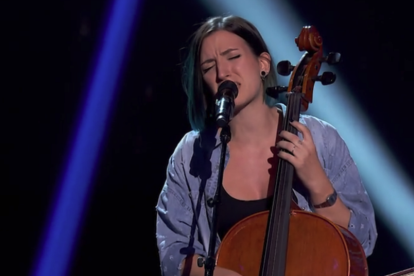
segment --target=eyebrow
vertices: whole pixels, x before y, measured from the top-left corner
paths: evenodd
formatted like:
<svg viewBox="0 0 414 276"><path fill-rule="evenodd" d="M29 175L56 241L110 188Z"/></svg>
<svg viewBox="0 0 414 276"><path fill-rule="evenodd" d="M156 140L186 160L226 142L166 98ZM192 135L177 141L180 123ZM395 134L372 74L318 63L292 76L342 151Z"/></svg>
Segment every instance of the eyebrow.
<svg viewBox="0 0 414 276"><path fill-rule="evenodd" d="M223 52L219 54L222 56L227 55L229 53L233 51L238 50L237 48L230 48L226 50ZM208 59L204 61L199 65L202 65L206 63L214 61L214 59Z"/></svg>

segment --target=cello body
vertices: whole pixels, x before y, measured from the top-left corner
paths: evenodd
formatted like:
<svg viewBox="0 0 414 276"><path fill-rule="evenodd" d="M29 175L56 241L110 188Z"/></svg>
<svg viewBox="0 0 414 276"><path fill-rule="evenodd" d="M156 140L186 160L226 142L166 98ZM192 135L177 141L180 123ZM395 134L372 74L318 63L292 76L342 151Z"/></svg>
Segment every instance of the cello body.
<svg viewBox="0 0 414 276"><path fill-rule="evenodd" d="M216 255L216 265L235 271L244 276L323 276L368 276L368 267L364 251L360 243L354 235L346 229L317 214L300 209L292 199L294 167L284 159L279 159L272 205L270 210L254 214L240 221L230 229L223 239ZM266 92L269 96L276 95L281 92L287 92L288 101L283 123L283 129L297 135L297 130L289 123L293 121L299 121L300 112L306 111L312 100L314 82L319 81L324 85L333 83L336 77L333 73L325 72L322 76L318 76L322 63L334 64L339 62L341 54L331 53L326 57L323 56L322 39L315 27L311 26L305 26L295 41L300 51L307 50L295 68L287 61L280 62L277 67L279 74L286 75L292 74L288 87L278 87Z"/></svg>
<svg viewBox="0 0 414 276"><path fill-rule="evenodd" d="M297 205L290 213L288 244L285 276L292 276L315 275L320 276L357 276L368 275L368 268L366 259L363 249L352 233L317 214L301 210ZM268 210L250 216L242 220L232 227L223 239L217 253L217 265L235 271L244 276L259 276L260 267L269 214Z"/></svg>

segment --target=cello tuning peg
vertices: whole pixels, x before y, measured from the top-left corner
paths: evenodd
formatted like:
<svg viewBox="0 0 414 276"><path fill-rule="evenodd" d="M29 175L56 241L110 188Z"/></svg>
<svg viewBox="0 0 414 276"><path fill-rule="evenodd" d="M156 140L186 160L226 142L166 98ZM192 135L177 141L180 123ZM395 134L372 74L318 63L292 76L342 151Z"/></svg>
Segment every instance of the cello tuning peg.
<svg viewBox="0 0 414 276"><path fill-rule="evenodd" d="M340 63L342 61L342 57L340 53L329 52L328 56L327 56L323 58L322 62L325 62L329 64L330 65L334 65Z"/></svg>
<svg viewBox="0 0 414 276"><path fill-rule="evenodd" d="M284 86L277 86L275 87L268 87L266 90L266 94L271 97L277 99L278 99L279 94L287 91L288 87Z"/></svg>
<svg viewBox="0 0 414 276"><path fill-rule="evenodd" d="M334 83L336 79L336 75L334 73L330 72L325 72L320 76L318 76L313 79L316 81L320 81L322 85L328 85Z"/></svg>
<svg viewBox="0 0 414 276"><path fill-rule="evenodd" d="M293 71L295 67L291 65L291 63L289 61L285 60L284 61L280 61L277 65L277 70L278 74L282 75L283 76L288 76Z"/></svg>

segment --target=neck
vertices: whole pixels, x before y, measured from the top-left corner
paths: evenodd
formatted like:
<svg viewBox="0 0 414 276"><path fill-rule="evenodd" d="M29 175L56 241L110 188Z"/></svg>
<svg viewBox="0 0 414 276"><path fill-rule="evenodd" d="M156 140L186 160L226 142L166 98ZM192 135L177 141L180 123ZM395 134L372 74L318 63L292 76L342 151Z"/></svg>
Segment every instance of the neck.
<svg viewBox="0 0 414 276"><path fill-rule="evenodd" d="M245 146L257 146L269 141L269 139L276 139L279 116L276 108L270 107L262 100L251 103L238 112L238 113L229 124L231 131L231 142L234 144L241 144Z"/></svg>

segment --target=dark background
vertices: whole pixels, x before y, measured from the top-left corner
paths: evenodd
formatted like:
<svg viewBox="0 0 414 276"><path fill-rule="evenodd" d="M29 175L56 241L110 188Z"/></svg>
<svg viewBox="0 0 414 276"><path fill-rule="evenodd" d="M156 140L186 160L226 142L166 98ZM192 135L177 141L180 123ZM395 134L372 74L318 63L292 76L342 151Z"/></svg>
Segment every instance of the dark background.
<svg viewBox="0 0 414 276"><path fill-rule="evenodd" d="M164 182L167 161L179 140L190 128L185 115L185 97L180 85L180 51L198 23L211 15L196 1L144 1L120 86L98 170L71 267L70 275L159 275L157 250L155 240L155 206L158 194ZM2 259L0 275L28 275L38 246L56 185L57 185L81 100L87 84L91 62L101 30L107 1L92 0L72 1L16 1L1 8L3 66L1 102L5 111L2 135L5 164L2 174L0 199ZM353 94L378 129L388 148L397 156L401 166L413 177L413 157L411 112L413 101L413 71L414 59L412 53L413 38L410 6L401 1L329 1L296 1L290 1L304 21L317 26L333 50L339 51L346 57L340 69ZM381 219L377 218L379 237L374 254L368 259L371 275L383 275L414 266L413 262Z"/></svg>

